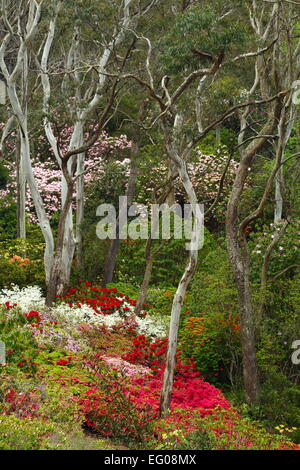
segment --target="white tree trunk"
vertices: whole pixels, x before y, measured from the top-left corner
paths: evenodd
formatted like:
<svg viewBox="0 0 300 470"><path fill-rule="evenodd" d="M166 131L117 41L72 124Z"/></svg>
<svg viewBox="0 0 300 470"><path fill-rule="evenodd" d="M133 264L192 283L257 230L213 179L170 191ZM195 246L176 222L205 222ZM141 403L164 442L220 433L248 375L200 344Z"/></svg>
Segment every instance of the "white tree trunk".
<svg viewBox="0 0 300 470"><path fill-rule="evenodd" d="M275 181L275 196L274 219L274 224L279 223L282 219L283 215L284 201L283 190L284 192L284 160L286 147L291 134L292 130L294 126L294 106L291 100L289 104L290 108L290 113L285 112L285 122L282 123L281 120L278 128L278 133L279 137L277 145L279 149L280 153L281 166L276 176Z"/></svg>
<svg viewBox="0 0 300 470"><path fill-rule="evenodd" d="M18 199L17 204L17 216L18 218L17 223L18 231L18 236L23 239L26 239L26 181L25 172L24 157L21 151L20 144L17 151L20 154L15 157L18 159L17 168L17 187L18 185L17 194Z"/></svg>
<svg viewBox="0 0 300 470"><path fill-rule="evenodd" d="M178 339L178 334L180 317L185 295L196 268L198 259L198 244L200 233L200 228L197 222L198 218L197 205L197 197L189 177L185 161L181 158L172 145L167 143L166 147L169 155L175 164L189 201L191 205L194 217L194 221L192 233L192 243L195 249L190 249L188 261L183 275L178 286L173 300L170 323L166 364L160 400L160 414L167 412L170 407L174 375L176 364L176 354Z"/></svg>

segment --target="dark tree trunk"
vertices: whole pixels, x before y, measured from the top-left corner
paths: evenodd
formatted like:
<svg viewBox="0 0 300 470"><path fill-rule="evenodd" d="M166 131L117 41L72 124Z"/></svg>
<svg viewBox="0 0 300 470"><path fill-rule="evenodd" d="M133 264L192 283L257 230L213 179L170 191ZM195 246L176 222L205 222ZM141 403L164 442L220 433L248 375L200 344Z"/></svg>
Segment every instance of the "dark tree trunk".
<svg viewBox="0 0 300 470"><path fill-rule="evenodd" d="M128 208L132 203L135 194L137 177L138 167L138 156L142 138L139 125L137 126L133 138L133 143L131 151L131 165L127 189L126 193L127 199L127 206L126 211ZM120 245L119 233L122 233L123 227L120 223L120 220L118 216L116 227L116 239L112 239L110 246L106 259L104 269L104 278L103 282L104 286L112 282L118 252ZM147 110L148 102L146 99L141 105L139 113L139 122L143 122Z"/></svg>
<svg viewBox="0 0 300 470"><path fill-rule="evenodd" d="M152 243L152 239L148 238L146 246L145 254L146 264L143 281L140 290L139 298L138 298L135 309L135 313L136 315L140 315L142 308L145 303L147 297L149 285L151 277L153 265L153 260L154 256L152 252L151 253Z"/></svg>
<svg viewBox="0 0 300 470"><path fill-rule="evenodd" d="M255 334L254 315L251 297L249 275L249 259L245 234L240 234L238 224L238 209L240 198L242 193L248 170L248 160L242 158L233 187L228 205L226 222L227 244L231 263L235 276L237 285L240 308L240 325L244 383L246 401L253 404L257 403L259 399L259 385L256 358L256 345Z"/></svg>

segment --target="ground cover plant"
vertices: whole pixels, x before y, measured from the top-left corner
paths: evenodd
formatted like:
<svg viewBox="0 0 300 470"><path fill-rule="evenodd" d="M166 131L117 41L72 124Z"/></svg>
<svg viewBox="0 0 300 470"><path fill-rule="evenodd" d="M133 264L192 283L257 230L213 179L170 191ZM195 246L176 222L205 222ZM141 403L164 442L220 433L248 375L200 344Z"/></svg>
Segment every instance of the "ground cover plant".
<svg viewBox="0 0 300 470"><path fill-rule="evenodd" d="M198 370L197 361L178 350L176 371L170 414L166 416L159 416L159 400L167 348L166 325L160 324L155 316L143 311L142 317L136 318L134 312L134 300L113 288L101 288L96 283L80 282L78 286L74 287L50 309L46 307L40 291L37 287L7 290L1 293L1 336L7 346L7 364L2 369L0 396L0 409L1 449L23 448L28 449L48 449L73 448L77 445L89 449L107 449L125 445L130 448L153 449L294 449L299 447L289 439L289 433L294 430L279 426L270 434L258 424L242 416L217 387L205 381ZM84 430L96 433L93 438L84 434Z"/></svg>

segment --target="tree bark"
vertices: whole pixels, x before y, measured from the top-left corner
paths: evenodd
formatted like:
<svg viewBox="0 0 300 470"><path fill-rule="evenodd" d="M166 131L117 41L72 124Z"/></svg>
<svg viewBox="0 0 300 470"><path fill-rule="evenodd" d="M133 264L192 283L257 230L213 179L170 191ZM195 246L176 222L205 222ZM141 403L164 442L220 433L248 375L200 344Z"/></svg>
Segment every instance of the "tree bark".
<svg viewBox="0 0 300 470"><path fill-rule="evenodd" d="M139 150L140 152L141 141L142 137L139 124L143 122L146 115L148 104L148 100L144 100L141 104L140 107L137 126L135 129L132 140L131 157L131 164L130 171L126 193L127 201L126 211L132 203L135 195L138 172ZM112 282L118 252L120 245L119 233L120 235L123 229L123 225L118 215L116 226L116 238L112 240L110 246L106 259L104 269L104 286Z"/></svg>
<svg viewBox="0 0 300 470"><path fill-rule="evenodd" d="M175 139L175 143L168 129L166 121L162 120L162 125L164 133L166 149L169 156L176 166L179 176L187 195L194 217L194 221L192 233L192 244L190 247L189 258L183 275L179 283L173 300L171 314L168 342L168 348L162 388L160 399L160 416L168 412L170 408L176 362L176 354L178 339L178 335L180 316L185 296L190 282L196 269L198 258L198 243L200 232L200 228L198 224L197 202L197 197L187 171L186 163L177 152L178 147Z"/></svg>
<svg viewBox="0 0 300 470"><path fill-rule="evenodd" d="M20 150L20 136L18 135L16 147L16 163L17 185L17 237L19 238L26 239L26 218L25 214L26 214L25 208L26 202L26 180L24 172L24 165L22 156Z"/></svg>

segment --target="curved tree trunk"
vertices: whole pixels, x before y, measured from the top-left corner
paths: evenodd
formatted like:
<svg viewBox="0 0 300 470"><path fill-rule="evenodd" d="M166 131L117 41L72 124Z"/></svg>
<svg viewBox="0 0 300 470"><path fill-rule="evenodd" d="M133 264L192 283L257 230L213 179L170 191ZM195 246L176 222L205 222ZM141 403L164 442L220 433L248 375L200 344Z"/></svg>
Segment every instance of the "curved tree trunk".
<svg viewBox="0 0 300 470"><path fill-rule="evenodd" d="M180 316L186 292L196 269L198 258L198 251L200 231L197 197L187 171L186 162L180 156L177 151L176 141L172 143L172 138L168 130L167 125L163 121L163 127L165 138L167 151L170 158L175 164L180 178L192 208L194 219L192 234L192 238L188 261L183 275L179 283L173 300L171 314L168 342L168 348L162 388L160 399L160 415L169 411L170 407L173 386L173 382L176 364L176 354L178 339L178 335Z"/></svg>

